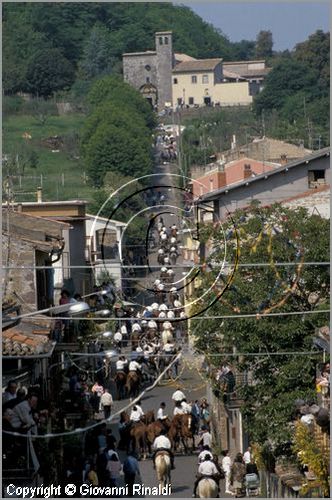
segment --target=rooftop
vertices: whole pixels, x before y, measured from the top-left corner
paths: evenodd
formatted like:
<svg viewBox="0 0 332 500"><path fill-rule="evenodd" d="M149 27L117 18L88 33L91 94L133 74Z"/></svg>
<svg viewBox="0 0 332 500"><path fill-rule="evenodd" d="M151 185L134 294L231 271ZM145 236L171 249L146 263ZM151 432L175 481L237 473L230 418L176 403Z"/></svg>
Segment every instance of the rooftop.
<svg viewBox="0 0 332 500"><path fill-rule="evenodd" d="M304 157L288 163L272 170L264 173L255 177L251 177L241 182L234 184L230 186L226 186L210 193L206 194L199 198L198 204L200 200L209 201L218 199L220 195L231 190L237 189L243 186L248 185L252 183L277 174L311 161L330 155L330 148L328 147L312 153Z"/></svg>
<svg viewBox="0 0 332 500"><path fill-rule="evenodd" d="M156 55L156 51L155 51L147 50L149 51L141 52L123 53L122 55L123 57L134 56L149 56Z"/></svg>
<svg viewBox="0 0 332 500"><path fill-rule="evenodd" d="M177 73L197 71L213 71L217 65L222 62L222 58L215 58L213 59L208 59L194 60L184 61L177 64L173 69L173 73Z"/></svg>
<svg viewBox="0 0 332 500"><path fill-rule="evenodd" d="M40 326L30 322L26 322L23 320L20 324L3 332L2 337L2 347L3 345L2 353L5 358L34 357L45 357L50 356L56 343L49 340L48 334L51 330L48 328L40 328Z"/></svg>

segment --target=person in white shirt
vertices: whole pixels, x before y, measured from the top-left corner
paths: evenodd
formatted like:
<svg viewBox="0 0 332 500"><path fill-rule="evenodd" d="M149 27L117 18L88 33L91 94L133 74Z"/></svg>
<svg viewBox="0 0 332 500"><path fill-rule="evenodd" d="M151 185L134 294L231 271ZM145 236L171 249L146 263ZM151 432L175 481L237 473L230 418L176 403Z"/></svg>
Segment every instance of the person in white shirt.
<svg viewBox="0 0 332 500"><path fill-rule="evenodd" d="M179 415L184 415L185 413L182 407L180 402L176 402L176 404L174 408L173 414L174 416Z"/></svg>
<svg viewBox="0 0 332 500"><path fill-rule="evenodd" d="M106 387L104 393L101 397L100 402L101 409L104 411L104 415L105 419L108 419L110 417L111 413L111 408L113 404L113 400L112 396L107 388Z"/></svg>
<svg viewBox="0 0 332 500"><path fill-rule="evenodd" d="M127 333L127 328L125 324L123 324L120 329L121 334L123 335L127 335L128 331Z"/></svg>
<svg viewBox="0 0 332 500"><path fill-rule="evenodd" d="M209 455L211 459L212 460L213 460L213 456L208 446L203 446L203 450L199 453L198 458L198 465L200 465L205 459L206 455Z"/></svg>
<svg viewBox="0 0 332 500"><path fill-rule="evenodd" d="M163 349L165 353L169 354L173 353L174 349L174 344L173 344L168 341L164 344L164 345Z"/></svg>
<svg viewBox="0 0 332 500"><path fill-rule="evenodd" d="M140 325L138 325L140 324L136 322L135 323L134 322L132 326L132 330L133 334L135 332L141 332L142 330Z"/></svg>
<svg viewBox="0 0 332 500"><path fill-rule="evenodd" d="M201 444L204 446L209 446L209 448L211 448L212 442L212 436L206 426L202 426L202 429L203 433L199 444Z"/></svg>
<svg viewBox="0 0 332 500"><path fill-rule="evenodd" d="M121 345L123 337L120 331L119 331L114 334L114 340L117 345L117 347L121 349Z"/></svg>
<svg viewBox="0 0 332 500"><path fill-rule="evenodd" d="M130 417L130 421L134 423L136 423L140 422L141 414L141 413L137 408L137 406L134 406L131 412Z"/></svg>
<svg viewBox="0 0 332 500"><path fill-rule="evenodd" d="M162 402L157 412L157 420L161 421L165 420L168 416L164 413L166 406L165 402Z"/></svg>
<svg viewBox="0 0 332 500"><path fill-rule="evenodd" d="M15 431L18 429L22 429L25 431L30 431L33 435L37 434L37 425L35 420L33 416L33 410L36 410L38 402L38 395L31 394L25 400L18 404L13 408L13 414L10 422Z"/></svg>
<svg viewBox="0 0 332 500"><path fill-rule="evenodd" d="M173 401L178 402L182 402L186 397L182 391L181 392L180 388L176 388L178 389L173 393L172 398Z"/></svg>
<svg viewBox="0 0 332 500"><path fill-rule="evenodd" d="M117 372L122 371L120 372L124 372L128 364L128 360L123 356L120 356L119 360L116 363L116 368Z"/></svg>
<svg viewBox="0 0 332 500"><path fill-rule="evenodd" d="M181 407L183 410L185 414L189 414L190 416L192 408L190 404L185 400L184 399L181 403Z"/></svg>
<svg viewBox="0 0 332 500"><path fill-rule="evenodd" d="M135 361L130 361L129 366L129 371L133 371L135 372L140 371L141 367L141 366L138 362L134 360Z"/></svg>
<svg viewBox="0 0 332 500"><path fill-rule="evenodd" d="M155 458L158 452L161 451L166 451L169 453L171 462L171 469L173 470L175 469L174 464L174 456L171 449L171 442L167 436L167 430L163 429L158 437L156 437L152 446L154 450L153 461L153 465L155 469Z"/></svg>
<svg viewBox="0 0 332 500"><path fill-rule="evenodd" d="M140 417L144 416L145 415L143 410L141 406L141 404L142 404L140 400L138 401L137 401L135 406L136 406L137 411L140 413Z"/></svg>
<svg viewBox="0 0 332 500"><path fill-rule="evenodd" d="M219 482L220 476L217 468L213 461L211 459L210 454L207 453L202 463L199 465L198 470L197 477L195 483L193 492L193 496L196 496L196 492L197 486L200 480L204 477L209 477L215 480L218 486L218 491L219 489Z"/></svg>
<svg viewBox="0 0 332 500"><path fill-rule="evenodd" d="M245 464L246 465L250 463L251 459L251 446L249 446L246 451L243 455L243 460Z"/></svg>
<svg viewBox="0 0 332 500"><path fill-rule="evenodd" d="M228 450L221 451L223 456L222 463L222 468L224 472L225 476L225 493L228 494L233 494L230 490L230 485L231 467L232 463L231 459L228 454Z"/></svg>

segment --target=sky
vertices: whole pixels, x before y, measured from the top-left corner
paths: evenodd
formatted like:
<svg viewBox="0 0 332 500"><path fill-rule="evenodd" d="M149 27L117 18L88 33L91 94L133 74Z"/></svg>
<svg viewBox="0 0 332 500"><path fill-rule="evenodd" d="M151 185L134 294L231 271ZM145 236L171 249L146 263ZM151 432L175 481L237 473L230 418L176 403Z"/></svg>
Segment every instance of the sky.
<svg viewBox="0 0 332 500"><path fill-rule="evenodd" d="M296 43L306 40L310 34L314 33L318 28L326 32L330 30L330 0L303 1L299 0L277 1L254 1L222 0L211 2L195 1L177 2L190 7L204 20L221 29L224 34L233 42L239 41L243 39L255 40L259 30L268 30L272 32L274 44L273 49L277 51L289 49L293 49Z"/></svg>

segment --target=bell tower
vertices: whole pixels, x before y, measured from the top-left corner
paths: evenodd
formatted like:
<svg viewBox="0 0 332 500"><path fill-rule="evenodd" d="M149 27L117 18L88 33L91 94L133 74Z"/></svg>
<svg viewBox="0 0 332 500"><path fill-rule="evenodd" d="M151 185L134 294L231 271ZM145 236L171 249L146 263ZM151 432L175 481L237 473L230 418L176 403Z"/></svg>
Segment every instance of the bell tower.
<svg viewBox="0 0 332 500"><path fill-rule="evenodd" d="M156 32L155 35L156 57L157 75L158 101L158 111L164 110L167 105L172 106L172 71L174 63L174 59L172 43L172 31L165 31L163 32Z"/></svg>

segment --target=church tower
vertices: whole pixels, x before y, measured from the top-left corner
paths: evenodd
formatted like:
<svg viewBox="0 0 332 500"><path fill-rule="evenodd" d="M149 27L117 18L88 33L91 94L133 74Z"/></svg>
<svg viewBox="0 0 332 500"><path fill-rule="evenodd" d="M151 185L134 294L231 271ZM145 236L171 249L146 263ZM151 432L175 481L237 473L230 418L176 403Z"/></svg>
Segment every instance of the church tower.
<svg viewBox="0 0 332 500"><path fill-rule="evenodd" d="M158 98L158 110L161 111L167 106L172 106L172 71L174 63L174 58L172 44L172 31L166 31L164 32L156 32L155 35L157 80Z"/></svg>

